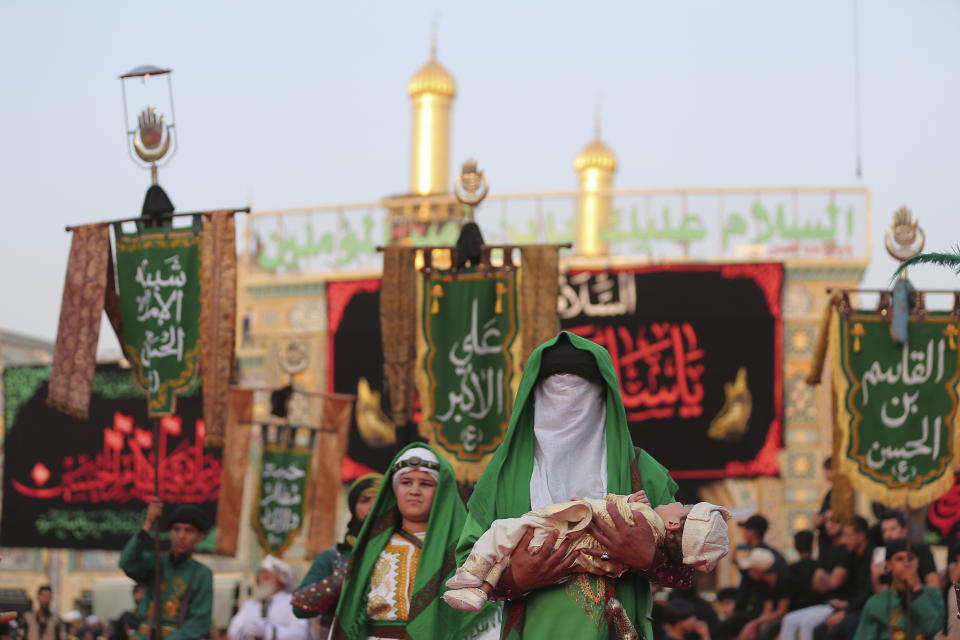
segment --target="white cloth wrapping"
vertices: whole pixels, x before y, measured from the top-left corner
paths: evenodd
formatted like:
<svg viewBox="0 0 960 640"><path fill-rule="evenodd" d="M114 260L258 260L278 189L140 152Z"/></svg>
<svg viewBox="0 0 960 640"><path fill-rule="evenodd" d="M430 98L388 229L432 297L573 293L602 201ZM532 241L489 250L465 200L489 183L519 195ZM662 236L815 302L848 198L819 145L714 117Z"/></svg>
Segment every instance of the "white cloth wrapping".
<svg viewBox="0 0 960 640"><path fill-rule="evenodd" d="M628 503L625 496L608 495L605 499L580 500L547 506L528 513L518 518L498 519L476 541L469 557L446 583L448 589L442 597L450 606L462 610L475 611L480 609L488 597L479 587L485 582L495 587L509 564L512 553L530 527L534 532L528 548L532 551L540 549L551 532L558 531L557 547L567 539L574 539L566 555L577 554L577 562L573 572L599 570L612 577L620 577L627 568L578 552L585 548L600 549L599 543L584 531L596 513L607 519L606 508L608 500L616 503L618 510L628 523L636 524L638 513L649 524L653 533L654 544L660 544L665 534L664 522L652 508L641 502Z"/></svg>
<svg viewBox="0 0 960 640"><path fill-rule="evenodd" d="M534 427L535 441L534 462L530 482L531 508L535 510L550 505L566 502L574 498L599 499L606 495L607 475L607 455L605 421L606 403L604 387L573 374L557 374L542 381L534 388Z"/></svg>
<svg viewBox="0 0 960 640"><path fill-rule="evenodd" d="M687 516L684 527L681 543L684 564L693 566L702 571L710 571L714 569L719 560L726 556L729 550L729 536L726 522L731 516L730 512L725 508L705 502L700 502L693 506Z"/></svg>
<svg viewBox="0 0 960 640"><path fill-rule="evenodd" d="M291 602L292 594L281 590L266 600L267 616L262 616L264 603L252 598L247 600L241 607L231 621L228 628L228 640L249 640L253 638L261 638L265 640L308 640L308 621L299 619L294 616Z"/></svg>

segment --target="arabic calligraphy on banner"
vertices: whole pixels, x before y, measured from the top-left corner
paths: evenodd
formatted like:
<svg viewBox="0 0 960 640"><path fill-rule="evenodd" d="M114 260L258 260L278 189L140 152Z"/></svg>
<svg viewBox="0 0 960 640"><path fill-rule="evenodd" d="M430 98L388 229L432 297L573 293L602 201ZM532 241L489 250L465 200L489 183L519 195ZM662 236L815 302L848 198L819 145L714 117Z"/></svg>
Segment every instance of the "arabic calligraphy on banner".
<svg viewBox="0 0 960 640"><path fill-rule="evenodd" d="M838 334L835 382L838 388L838 420L843 429L841 472L851 475L855 485L876 499L891 504L921 506L938 497L952 487L960 366L957 355L957 319L943 313L932 313L923 320L910 320L909 343L898 345L890 338L889 321L872 313L853 313L848 319L838 314L836 329Z"/></svg>
<svg viewBox="0 0 960 640"><path fill-rule="evenodd" d="M307 447L274 445L266 445L263 449L260 479L253 517L253 527L264 552L280 556L289 546L302 528L305 517L305 509L308 502L309 483L312 452Z"/></svg>
<svg viewBox="0 0 960 640"><path fill-rule="evenodd" d="M421 276L416 376L421 408L420 432L453 464L459 480L470 482L478 478L487 459L501 442L508 424L518 379L516 370L519 350L516 271L484 275L470 270L454 275L438 272Z"/></svg>
<svg viewBox="0 0 960 640"><path fill-rule="evenodd" d="M201 236L191 229L146 232L136 235L118 235L116 243L117 253L117 268L126 356L130 362L137 385L148 396L148 408L151 416L171 415L175 411L177 394L190 385L196 377L198 369L200 305L200 256Z"/></svg>
<svg viewBox="0 0 960 640"><path fill-rule="evenodd" d="M49 375L49 367L8 367L3 375L7 433L5 444L3 507L3 521L18 523L0 530L0 544L12 546L37 546L94 549L120 549L142 524L145 506L154 495L154 467L159 464L160 498L169 505L188 503L199 505L213 522L221 477L221 449L203 447L204 432L199 387L196 383L182 394L177 415L161 418L159 441L155 443L142 398L128 371L115 364L99 364L94 375L89 419L77 419L48 408L43 400Z"/></svg>
<svg viewBox="0 0 960 640"><path fill-rule="evenodd" d="M780 344L781 340L780 295L783 268L777 264L744 264L740 265L676 265L605 272L581 272L561 276L558 309L562 327L602 345L609 352L619 378L629 426L635 443L649 451L677 477L708 478L777 474L776 452L781 448Z"/></svg>
<svg viewBox="0 0 960 640"><path fill-rule="evenodd" d="M821 191L760 189L749 193L742 190L654 190L642 193L616 193L609 228L600 232L613 256L642 254L662 258L676 257L709 258L760 254L775 257L862 257L867 255L866 223L870 201L866 190L853 188ZM280 215L258 212L250 221L256 260L262 270L281 273L316 272L380 268L382 263L375 246L388 243L387 209L343 207L336 215L309 213ZM516 194L502 197L490 196L486 202L494 204L475 212L489 244L566 243L576 240L578 196L574 195ZM456 243L460 231L457 221L419 226L411 231L410 240L414 246L448 246Z"/></svg>

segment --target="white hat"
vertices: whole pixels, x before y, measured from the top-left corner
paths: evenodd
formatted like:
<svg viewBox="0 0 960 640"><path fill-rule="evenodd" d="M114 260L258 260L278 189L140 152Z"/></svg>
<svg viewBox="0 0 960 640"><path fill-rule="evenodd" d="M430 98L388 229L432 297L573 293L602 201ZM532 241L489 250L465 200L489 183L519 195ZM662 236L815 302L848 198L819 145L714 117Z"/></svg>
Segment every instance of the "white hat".
<svg viewBox="0 0 960 640"><path fill-rule="evenodd" d="M83 614L78 610L73 610L64 615L64 620L67 622L72 622L79 621L83 620Z"/></svg>
<svg viewBox="0 0 960 640"><path fill-rule="evenodd" d="M413 447L404 452L400 458L393 465L393 469L392 485L395 492L401 476L412 471L425 471L433 477L434 481L438 481L440 464L438 459L432 451L423 447Z"/></svg>
<svg viewBox="0 0 960 640"><path fill-rule="evenodd" d="M741 569L748 570L756 570L766 572L773 568L776 560L775 555L768 549L761 547L754 547L742 561L738 563Z"/></svg>
<svg viewBox="0 0 960 640"><path fill-rule="evenodd" d="M686 518L681 541L683 556L683 563L705 572L713 570L720 559L726 556L729 550L729 538L726 520L730 518L730 512L722 507L704 502L693 505Z"/></svg>
<svg viewBox="0 0 960 640"><path fill-rule="evenodd" d="M295 585L295 577L293 569L287 564L278 558L272 555L268 555L260 562L260 569L274 574L282 584L282 589L286 591L292 590Z"/></svg>

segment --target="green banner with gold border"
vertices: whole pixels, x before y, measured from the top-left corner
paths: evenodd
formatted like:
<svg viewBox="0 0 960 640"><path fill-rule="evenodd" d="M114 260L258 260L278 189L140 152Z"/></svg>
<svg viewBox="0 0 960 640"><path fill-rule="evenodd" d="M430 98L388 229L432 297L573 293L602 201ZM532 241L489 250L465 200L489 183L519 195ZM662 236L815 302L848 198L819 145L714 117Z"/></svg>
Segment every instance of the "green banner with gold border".
<svg viewBox="0 0 960 640"><path fill-rule="evenodd" d="M201 263L201 236L196 226L191 229L142 232L134 235L117 235L117 270L126 358L130 361L136 385L148 396L148 411L151 416L173 415L176 407L176 395L189 387L198 374L201 297L200 269Z"/></svg>
<svg viewBox="0 0 960 640"><path fill-rule="evenodd" d="M928 504L950 489L953 483L954 455L957 450L958 390L960 367L957 318L947 314L931 312L922 319L914 318L909 323L909 343L898 345L890 337L890 321L873 312L853 312L846 317L838 312L832 327L834 350L834 380L840 441L839 472L850 477L855 487L874 499L890 505L918 507Z"/></svg>
<svg viewBox="0 0 960 640"><path fill-rule="evenodd" d="M475 482L490 456L502 440L509 421L519 376L520 340L518 336L517 285L516 271L480 273L470 269L453 274L442 271L420 276L418 287L418 336L416 378L421 408L420 433L452 463L459 481Z"/></svg>
<svg viewBox="0 0 960 640"><path fill-rule="evenodd" d="M312 452L309 448L300 446L267 445L263 448L261 469L257 498L253 512L253 526L261 547L265 553L281 556L302 529L305 517L306 506L309 502L309 486Z"/></svg>

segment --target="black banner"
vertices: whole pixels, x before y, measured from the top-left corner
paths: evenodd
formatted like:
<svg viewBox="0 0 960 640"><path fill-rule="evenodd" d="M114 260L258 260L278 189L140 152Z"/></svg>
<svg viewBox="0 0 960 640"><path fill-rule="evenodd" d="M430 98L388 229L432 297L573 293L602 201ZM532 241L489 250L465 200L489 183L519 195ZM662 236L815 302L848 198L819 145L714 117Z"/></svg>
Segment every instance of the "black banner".
<svg viewBox="0 0 960 640"><path fill-rule="evenodd" d="M780 301L783 272L780 264L662 266L599 272L580 272L561 277L559 307L562 327L603 345L611 354L620 379L629 425L635 444L647 450L678 478L712 478L778 474L776 455L782 446L781 321Z"/></svg>
<svg viewBox="0 0 960 640"><path fill-rule="evenodd" d="M167 516L177 503L190 503L199 505L214 523L221 476L221 449L203 447L204 429L200 388L198 382L178 397L176 415L161 418L159 442L155 444L145 396L136 388L130 371L115 364L97 364L88 419L82 420L64 414L45 405L50 367L28 366L6 368L3 375L6 425L4 448L2 526L0 546L119 550L142 525L146 504L154 493L154 464L160 450L160 492ZM198 550L213 550L215 530L211 530Z"/></svg>
<svg viewBox="0 0 960 640"><path fill-rule="evenodd" d="M332 393L358 394L358 384L361 378L365 378L372 390L381 392L381 409L389 413L389 390L386 386L379 314L380 280L332 282L327 284L329 338L328 343L328 391ZM396 430L396 443L384 446L366 441L362 436L357 424L358 410L351 415L350 434L346 459L343 466L343 481L347 482L371 471L383 473L400 448L414 440L420 440L416 433L415 421Z"/></svg>

